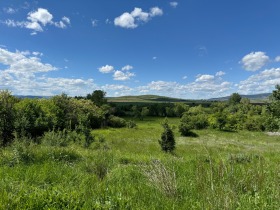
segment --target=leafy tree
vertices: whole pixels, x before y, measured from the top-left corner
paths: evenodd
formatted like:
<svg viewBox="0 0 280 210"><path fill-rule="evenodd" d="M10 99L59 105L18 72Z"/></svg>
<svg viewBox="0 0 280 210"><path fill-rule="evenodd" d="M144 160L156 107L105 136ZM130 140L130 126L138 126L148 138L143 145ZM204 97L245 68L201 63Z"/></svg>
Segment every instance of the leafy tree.
<svg viewBox="0 0 280 210"><path fill-rule="evenodd" d="M269 110L274 117L279 118L280 118L280 85L276 85L276 90L273 90L272 95L270 97L270 103L268 107Z"/></svg>
<svg viewBox="0 0 280 210"><path fill-rule="evenodd" d="M16 99L10 94L12 93L7 90L0 90L0 146L2 146L8 144L13 139L14 123L15 112L14 111L14 105L16 101Z"/></svg>
<svg viewBox="0 0 280 210"><path fill-rule="evenodd" d="M148 107L143 107L141 111L141 118L143 121L144 117L146 117L149 113L149 111Z"/></svg>
<svg viewBox="0 0 280 210"><path fill-rule="evenodd" d="M107 99L105 98L106 94L106 92L101 90L96 90L91 94L89 94L85 97L88 99L92 101L98 106L101 107L99 106L103 106L102 105L107 103Z"/></svg>
<svg viewBox="0 0 280 210"><path fill-rule="evenodd" d="M131 109L132 111L133 117L136 118L141 119L141 112L139 110L138 106L134 105L134 107L133 105Z"/></svg>
<svg viewBox="0 0 280 210"><path fill-rule="evenodd" d="M229 100L229 104L234 105L239 104L242 98L238 93L234 93L230 96Z"/></svg>
<svg viewBox="0 0 280 210"><path fill-rule="evenodd" d="M51 99L54 104L54 107L51 108L53 109L52 111L55 115L55 116L54 128L61 130L66 129L74 129L78 123L78 117L76 112L75 105L72 101L77 99L70 100L71 98L67 96L67 95L63 93L63 94L55 96Z"/></svg>
<svg viewBox="0 0 280 210"><path fill-rule="evenodd" d="M174 111L176 116L178 117L182 117L183 113L189 110L189 106L183 103L177 102L179 103L175 103L174 106Z"/></svg>
<svg viewBox="0 0 280 210"><path fill-rule="evenodd" d="M15 105L16 112L15 127L18 136L23 136L34 137L41 136L44 132L48 130L49 128L48 120L38 100L36 99L24 99Z"/></svg>
<svg viewBox="0 0 280 210"><path fill-rule="evenodd" d="M175 140L173 132L168 123L168 121L166 118L162 124L163 129L164 129L161 135L161 140L159 140L159 143L161 147L164 152L172 152L175 148Z"/></svg>

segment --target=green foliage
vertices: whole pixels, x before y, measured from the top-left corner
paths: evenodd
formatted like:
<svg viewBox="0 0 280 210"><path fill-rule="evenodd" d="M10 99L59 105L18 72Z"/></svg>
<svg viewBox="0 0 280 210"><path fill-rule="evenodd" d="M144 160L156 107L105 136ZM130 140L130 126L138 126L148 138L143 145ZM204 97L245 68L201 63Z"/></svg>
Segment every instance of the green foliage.
<svg viewBox="0 0 280 210"><path fill-rule="evenodd" d="M174 112L177 117L181 117L183 114L185 112L189 110L189 106L183 103L175 103L174 106Z"/></svg>
<svg viewBox="0 0 280 210"><path fill-rule="evenodd" d="M125 124L127 124L127 128L131 128L130 129L138 127L136 126L138 125L134 122L136 121L130 120Z"/></svg>
<svg viewBox="0 0 280 210"><path fill-rule="evenodd" d="M230 97L228 101L230 103L228 104L234 105L239 104L242 98L241 97L238 93L233 93Z"/></svg>
<svg viewBox="0 0 280 210"><path fill-rule="evenodd" d="M146 117L149 113L149 111L148 107L143 107L141 111L141 118L143 121L144 117Z"/></svg>
<svg viewBox="0 0 280 210"><path fill-rule="evenodd" d="M126 121L122 118L111 115L108 120L108 126L115 128L127 127L126 126Z"/></svg>
<svg viewBox="0 0 280 210"><path fill-rule="evenodd" d="M168 121L166 118L162 124L163 129L164 129L161 135L161 140L159 140L159 145L160 143L161 149L165 152L172 152L175 148L175 140L173 132L168 123Z"/></svg>
<svg viewBox="0 0 280 210"><path fill-rule="evenodd" d="M280 85L276 85L276 90L273 90L272 94L270 98L270 103L268 107L269 111L271 112L274 117L279 118L280 118Z"/></svg>
<svg viewBox="0 0 280 210"><path fill-rule="evenodd" d="M24 99L15 105L16 112L15 129L19 137L24 136L35 138L35 137L43 135L44 132L48 131L50 123L38 100L39 99Z"/></svg>
<svg viewBox="0 0 280 210"><path fill-rule="evenodd" d="M14 105L16 101L15 99L8 90L0 90L0 146L6 145L11 142L14 136L13 137L14 126L15 114Z"/></svg>
<svg viewBox="0 0 280 210"><path fill-rule="evenodd" d="M92 94L88 94L86 97L87 99L92 101L95 104L100 107L104 104L108 103L107 102L107 99L105 98L106 94L107 93L101 90L94 90Z"/></svg>

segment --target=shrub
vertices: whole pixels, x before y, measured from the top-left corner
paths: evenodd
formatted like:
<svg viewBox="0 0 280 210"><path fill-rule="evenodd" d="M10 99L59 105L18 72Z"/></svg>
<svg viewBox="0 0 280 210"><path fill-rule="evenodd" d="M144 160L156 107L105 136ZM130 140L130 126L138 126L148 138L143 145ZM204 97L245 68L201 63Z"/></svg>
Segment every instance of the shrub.
<svg viewBox="0 0 280 210"><path fill-rule="evenodd" d="M128 129L129 128L136 128L137 126L135 122L136 121L129 120L126 125Z"/></svg>
<svg viewBox="0 0 280 210"><path fill-rule="evenodd" d="M162 125L164 130L161 135L161 140L159 140L159 143L161 147L164 152L172 152L175 148L175 140L173 132L168 123L167 119L166 118Z"/></svg>
<svg viewBox="0 0 280 210"><path fill-rule="evenodd" d="M108 122L108 126L115 128L119 128L127 126L126 125L126 121L122 118L111 115L112 116L109 116Z"/></svg>

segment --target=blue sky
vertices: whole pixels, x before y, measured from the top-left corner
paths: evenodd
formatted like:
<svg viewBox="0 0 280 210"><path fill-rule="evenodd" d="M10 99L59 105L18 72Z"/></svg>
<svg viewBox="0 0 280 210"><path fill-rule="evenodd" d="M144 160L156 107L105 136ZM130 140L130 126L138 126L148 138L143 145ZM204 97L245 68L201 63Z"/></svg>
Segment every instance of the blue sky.
<svg viewBox="0 0 280 210"><path fill-rule="evenodd" d="M6 0L0 2L0 89L10 89L14 94L29 95L55 95L63 92L72 96L79 95L85 95L96 89L102 89L110 96L154 94L190 99L204 99L229 95L234 92L242 94L253 94L271 92L276 84L280 84L280 44L279 39L280 1L274 0L249 0L245 1L237 0L169 0L96 0L78 1L74 0L60 1L26 1Z"/></svg>

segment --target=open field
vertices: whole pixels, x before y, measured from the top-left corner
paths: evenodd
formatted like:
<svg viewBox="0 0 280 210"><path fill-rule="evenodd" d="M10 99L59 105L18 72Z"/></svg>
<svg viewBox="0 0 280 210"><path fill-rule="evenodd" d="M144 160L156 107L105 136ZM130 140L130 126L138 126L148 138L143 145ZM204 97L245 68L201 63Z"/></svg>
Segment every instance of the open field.
<svg viewBox="0 0 280 210"><path fill-rule="evenodd" d="M167 154L161 151L158 140L162 131L161 123L163 118L145 118L145 121L137 121L137 128L104 129L92 130L96 141L87 149L76 143L72 143L65 147L42 144L37 145L32 143L15 143L9 147L0 149L0 209L160 209L280 209L280 136L270 136L260 132L223 132L212 130L204 130L194 131L199 137L180 137L177 127L179 122L179 118L170 118L169 123L174 131L176 139L176 149L174 154Z"/></svg>

